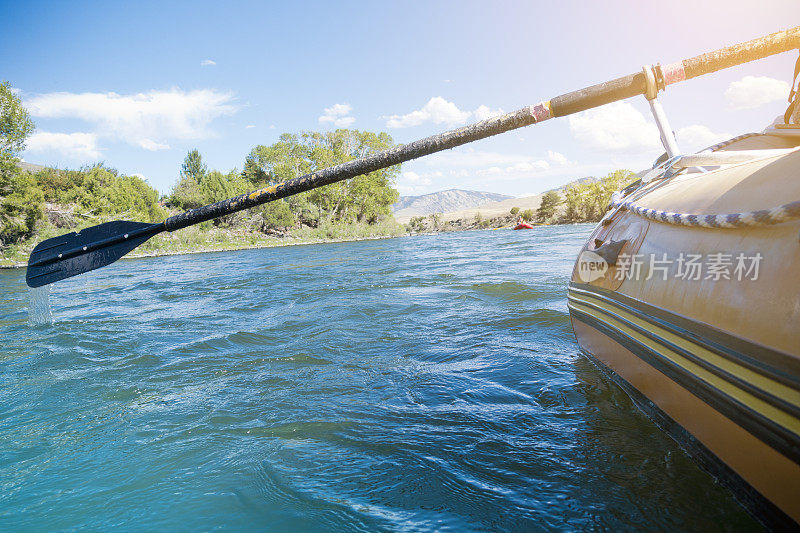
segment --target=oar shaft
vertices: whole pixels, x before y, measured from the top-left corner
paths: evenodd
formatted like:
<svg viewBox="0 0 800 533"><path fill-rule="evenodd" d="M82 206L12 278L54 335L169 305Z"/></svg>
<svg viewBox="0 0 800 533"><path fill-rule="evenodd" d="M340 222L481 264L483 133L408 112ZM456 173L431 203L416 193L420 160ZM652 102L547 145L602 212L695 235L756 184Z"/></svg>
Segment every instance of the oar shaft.
<svg viewBox="0 0 800 533"><path fill-rule="evenodd" d="M800 47L800 26L787 30L778 32L671 64L655 67L660 90L668 85L787 51ZM549 106L553 117L560 117L646 93L646 80L642 71L626 76L558 96L549 101Z"/></svg>
<svg viewBox="0 0 800 533"><path fill-rule="evenodd" d="M537 122L537 113L542 116L541 105L526 107L511 113L489 119L467 126L389 149L376 154L331 167L229 199L187 211L169 218L165 222L167 229L172 231L248 208L381 169L424 156L532 124Z"/></svg>
<svg viewBox="0 0 800 533"><path fill-rule="evenodd" d="M169 218L165 222L166 229L172 231L316 188L388 167L555 117L560 117L646 93L646 79L643 71L558 96L548 101L441 134L429 137L366 157L322 170L229 199L191 210ZM800 47L800 26L719 50L679 62L655 68L658 88L726 68Z"/></svg>
<svg viewBox="0 0 800 533"><path fill-rule="evenodd" d="M684 79L689 79L734 66L792 50L800 47L800 26L777 32L772 34L694 57L681 62L686 75Z"/></svg>

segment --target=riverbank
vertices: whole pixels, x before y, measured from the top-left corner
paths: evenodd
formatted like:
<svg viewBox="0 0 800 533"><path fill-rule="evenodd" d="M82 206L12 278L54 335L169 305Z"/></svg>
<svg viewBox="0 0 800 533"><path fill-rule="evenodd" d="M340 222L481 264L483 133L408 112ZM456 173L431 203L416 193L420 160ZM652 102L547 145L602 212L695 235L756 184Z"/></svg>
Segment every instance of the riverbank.
<svg viewBox="0 0 800 533"><path fill-rule="evenodd" d="M267 234L261 232L217 227L207 223L183 229L173 233L164 233L157 235L123 258L138 258L263 248L343 242L390 238L408 234L405 228L390 218L375 224L343 223L298 228L287 232ZM0 268L22 268L27 266L27 260L34 247L41 241L65 233L63 232L45 231L35 239L8 248L0 257Z"/></svg>
<svg viewBox="0 0 800 533"><path fill-rule="evenodd" d="M462 231L482 231L506 229L512 229L514 225L504 218L499 217L478 223L445 226L439 230L409 231L398 223L395 228L376 224L372 231L354 231L348 224L343 227L337 226L338 231L330 231L325 229L309 228L279 236L265 234L258 232L238 232L230 230L214 228L210 230L191 228L181 230L184 234L164 234L158 235L121 259L132 259L253 249L350 242L387 239L405 236L423 236ZM0 255L0 269L27 268L27 259L35 245L43 239L37 239L33 244L29 243L15 247L13 255ZM557 225L562 224L534 224L538 226ZM372 227L364 225L351 225L362 226L366 229Z"/></svg>

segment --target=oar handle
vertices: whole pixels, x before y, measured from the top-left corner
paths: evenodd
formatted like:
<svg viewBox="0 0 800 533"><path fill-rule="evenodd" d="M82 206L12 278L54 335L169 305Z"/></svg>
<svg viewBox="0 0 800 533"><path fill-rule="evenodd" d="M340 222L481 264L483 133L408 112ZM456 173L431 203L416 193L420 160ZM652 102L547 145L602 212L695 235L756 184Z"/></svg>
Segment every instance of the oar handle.
<svg viewBox="0 0 800 533"><path fill-rule="evenodd" d="M792 50L800 47L800 26L774 33L769 35L700 55L680 62L685 73L685 79L689 79L734 66Z"/></svg>
<svg viewBox="0 0 800 533"><path fill-rule="evenodd" d="M434 153L549 119L564 116L642 94L647 93L647 80L643 71L558 96L548 101L441 134L429 137L375 154L322 170L229 199L187 211L169 218L164 222L166 229L172 231L316 188L388 167ZM664 66L655 66L654 75L656 90L681 81L800 47L800 26Z"/></svg>
<svg viewBox="0 0 800 533"><path fill-rule="evenodd" d="M800 26L794 28L778 32L742 43L734 45L678 62L662 66L658 65L654 69L658 89L663 89L669 85L727 68L760 59L800 47ZM555 97L548 103L554 117L560 117L646 93L646 79L643 72L639 72Z"/></svg>

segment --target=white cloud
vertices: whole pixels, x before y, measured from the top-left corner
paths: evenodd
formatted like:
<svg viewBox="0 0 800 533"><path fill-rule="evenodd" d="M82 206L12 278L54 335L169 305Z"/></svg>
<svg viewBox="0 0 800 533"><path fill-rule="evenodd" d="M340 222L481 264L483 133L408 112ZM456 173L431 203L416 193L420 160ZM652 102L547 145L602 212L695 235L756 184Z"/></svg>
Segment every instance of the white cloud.
<svg viewBox="0 0 800 533"><path fill-rule="evenodd" d="M454 125L463 123L470 119L483 120L503 113L502 109L493 110L484 105L479 106L474 112L460 110L453 102L448 101L441 97L432 97L422 108L403 115L393 115L384 117L387 128L400 128L417 126L426 123Z"/></svg>
<svg viewBox="0 0 800 533"><path fill-rule="evenodd" d="M660 139L657 127L646 119L644 115L627 102L615 102L598 108L570 116L569 121L572 134L580 141L592 147L603 150L617 150L638 151L656 149L660 146Z"/></svg>
<svg viewBox="0 0 800 533"><path fill-rule="evenodd" d="M746 109L755 108L774 101L782 100L787 98L790 90L789 84L783 81L768 77L762 76L758 77L752 76L746 76L738 81L732 82L724 93L729 105L735 109Z"/></svg>
<svg viewBox="0 0 800 533"><path fill-rule="evenodd" d="M400 177L405 180L410 182L415 183L419 182L420 178L420 177L417 173L412 171L407 171L409 172L403 172Z"/></svg>
<svg viewBox="0 0 800 533"><path fill-rule="evenodd" d="M733 137L731 133L716 133L712 131L707 127L702 125L691 125L678 130L676 136L679 147L683 153L692 153Z"/></svg>
<svg viewBox="0 0 800 533"><path fill-rule="evenodd" d="M244 127L247 129L251 129L256 127L257 126L253 124L249 124Z"/></svg>
<svg viewBox="0 0 800 533"><path fill-rule="evenodd" d="M430 176L434 176L438 177L441 176L441 172L437 172L432 174L425 174L421 175L417 173L412 171L408 171L401 174L402 179L411 183L422 185L429 185L432 181Z"/></svg>
<svg viewBox="0 0 800 533"><path fill-rule="evenodd" d="M129 95L120 95L116 93L50 93L27 99L24 103L33 117L81 119L95 125L95 136L116 139L147 149L165 149L167 139L191 140L211 137L213 133L210 128L211 122L218 117L233 113L235 108L231 103L233 95L209 89L186 91L174 89L167 91L153 91Z"/></svg>
<svg viewBox="0 0 800 533"><path fill-rule="evenodd" d="M26 143L27 147L27 152L39 153L44 152L56 152L71 160L80 162L97 160L101 157L101 153L97 145L97 135L90 133L70 133L72 134L45 132L43 131L35 133L28 138Z"/></svg>
<svg viewBox="0 0 800 533"><path fill-rule="evenodd" d="M215 66L216 64L216 62L210 59L205 59L207 60L203 60L200 64L202 66Z"/></svg>
<svg viewBox="0 0 800 533"><path fill-rule="evenodd" d="M150 151L156 151L160 150L169 149L170 147L168 144L158 143L150 139L143 139L138 143L140 147Z"/></svg>
<svg viewBox="0 0 800 533"><path fill-rule="evenodd" d="M558 165L567 165L571 162L561 153L548 150L548 159L554 163Z"/></svg>
<svg viewBox="0 0 800 533"><path fill-rule="evenodd" d="M529 154L492 152L475 150L474 148L458 148L450 151L433 154L418 163L445 174L449 177L463 179L472 176L486 177L504 180L510 180L526 178L561 172L563 168L573 168L575 163L571 162L562 154L551 150L547 151L547 158L541 157L537 158Z"/></svg>
<svg viewBox="0 0 800 533"><path fill-rule="evenodd" d="M139 173L134 173L132 175L141 179L145 181L147 181L147 179L143 174Z"/></svg>
<svg viewBox="0 0 800 533"><path fill-rule="evenodd" d="M273 124L269 126L269 129L276 129L276 126Z"/></svg>
<svg viewBox="0 0 800 533"><path fill-rule="evenodd" d="M342 104L334 104L333 106L324 109L324 114L318 118L320 124L330 124L339 128L345 128L354 123L356 119L349 115L353 108L348 104L344 103Z"/></svg>
<svg viewBox="0 0 800 533"><path fill-rule="evenodd" d="M425 191L427 186L432 184L434 178L439 178L443 176L442 172L438 172L424 173L420 174L413 171L408 171L401 173L395 185L399 192L406 195Z"/></svg>
<svg viewBox="0 0 800 533"><path fill-rule="evenodd" d="M550 164L546 161L542 160L531 161L521 162L514 165L506 168L506 172L518 172L525 173L532 172L530 173L537 172L547 170L550 168Z"/></svg>
<svg viewBox="0 0 800 533"><path fill-rule="evenodd" d="M21 89L15 87L11 87L10 90L11 93L15 95L19 95L21 93Z"/></svg>
<svg viewBox="0 0 800 533"><path fill-rule="evenodd" d="M479 169L494 166L503 167L508 166L512 166L518 163L535 161L535 158L527 154L511 154L477 150L467 147L437 153L425 158L422 162L427 166L437 168L441 167L459 169Z"/></svg>
<svg viewBox="0 0 800 533"><path fill-rule="evenodd" d="M479 121L487 119L496 116L501 115L505 112L501 109L494 110L484 105L480 105L473 113L474 118Z"/></svg>
<svg viewBox="0 0 800 533"><path fill-rule="evenodd" d="M439 171L419 173L414 171L407 171L402 173L401 173L397 180L396 185L398 189L407 193L423 190L429 185L431 185L435 179L443 177L443 173Z"/></svg>
<svg viewBox="0 0 800 533"><path fill-rule="evenodd" d="M477 170L475 173L481 176L498 176L503 174L503 170L497 166L494 166L484 169Z"/></svg>

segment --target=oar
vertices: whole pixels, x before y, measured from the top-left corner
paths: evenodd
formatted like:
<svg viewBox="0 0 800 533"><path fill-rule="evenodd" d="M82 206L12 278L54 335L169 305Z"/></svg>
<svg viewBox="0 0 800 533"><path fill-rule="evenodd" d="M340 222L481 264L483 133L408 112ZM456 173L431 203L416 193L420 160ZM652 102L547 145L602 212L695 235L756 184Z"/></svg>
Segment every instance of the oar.
<svg viewBox="0 0 800 533"><path fill-rule="evenodd" d="M111 222L46 240L36 246L30 257L26 277L27 284L32 287L39 287L111 264L153 236L164 231L173 231L252 207L367 173L556 117L564 116L642 94L650 98L668 85L726 68L800 47L800 26L665 66L645 67L643 71L558 96L550 100L461 128L403 145L366 157L328 168L232 198L181 213L156 224L122 221Z"/></svg>

